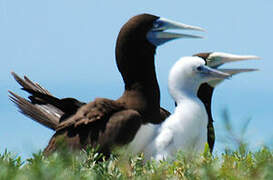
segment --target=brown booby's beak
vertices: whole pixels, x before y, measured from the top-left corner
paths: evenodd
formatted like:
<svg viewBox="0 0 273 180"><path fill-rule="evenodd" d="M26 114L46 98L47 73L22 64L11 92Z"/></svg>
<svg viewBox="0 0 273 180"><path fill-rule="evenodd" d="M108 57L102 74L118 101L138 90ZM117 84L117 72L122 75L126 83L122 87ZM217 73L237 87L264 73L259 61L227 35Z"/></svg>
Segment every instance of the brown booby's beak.
<svg viewBox="0 0 273 180"><path fill-rule="evenodd" d="M150 42L156 46L163 44L168 41L180 38L203 38L202 36L186 34L170 32L166 32L166 30L174 30L172 29L179 30L186 30L205 31L203 28L197 26L193 26L177 22L163 18L160 18L155 21L154 20L153 26L149 32L147 34L147 38Z"/></svg>

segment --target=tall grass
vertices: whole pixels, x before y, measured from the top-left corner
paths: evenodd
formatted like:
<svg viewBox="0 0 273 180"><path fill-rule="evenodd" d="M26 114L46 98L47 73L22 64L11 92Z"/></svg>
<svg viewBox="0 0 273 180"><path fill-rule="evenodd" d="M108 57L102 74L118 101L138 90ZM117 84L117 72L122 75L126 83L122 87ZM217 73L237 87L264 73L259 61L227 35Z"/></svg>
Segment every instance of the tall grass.
<svg viewBox="0 0 273 180"><path fill-rule="evenodd" d="M29 179L171 179L175 178L184 179L273 179L273 151L265 147L260 148L260 150L253 152L246 150L246 147L242 147L238 150L234 151L227 151L218 156L212 156L206 147L203 155L198 155L184 156L182 153L178 152L174 161L167 160L167 161L156 162L152 160L145 163L142 154L130 157L113 155L107 160L103 159L100 154L93 149L88 149L77 154L65 153L59 152L48 157L44 157L41 152L34 154L32 158L22 161L19 156L15 156L6 151L0 157L0 179L16 179L20 180Z"/></svg>
<svg viewBox="0 0 273 180"><path fill-rule="evenodd" d="M250 151L243 137L249 123L249 120L245 123L239 136L234 132L227 111L223 111L223 117L226 129L230 139L235 145L235 149L227 149L221 154L211 155L207 144L202 154L186 155L180 152L176 154L175 160L168 160L159 162L151 161L144 162L143 153L135 156L126 154L121 151L112 155L107 160L94 149L90 148L83 150L78 153L72 153L65 150L61 152L55 153L48 157L44 157L41 152L33 154L32 158L23 161L20 156L14 155L6 150L5 152L0 155L0 180L9 180L16 179L20 180L31 179L44 179L48 180L55 179L69 179L146 179L234 179L244 179L248 180L255 179L273 179L273 151L267 147L260 147L256 152Z"/></svg>

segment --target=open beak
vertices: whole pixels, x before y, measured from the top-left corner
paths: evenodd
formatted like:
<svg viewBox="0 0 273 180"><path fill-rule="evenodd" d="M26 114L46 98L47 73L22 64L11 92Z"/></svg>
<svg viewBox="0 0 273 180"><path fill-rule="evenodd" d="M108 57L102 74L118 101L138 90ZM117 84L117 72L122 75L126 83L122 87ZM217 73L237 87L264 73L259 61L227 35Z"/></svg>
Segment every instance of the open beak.
<svg viewBox="0 0 273 180"><path fill-rule="evenodd" d="M201 74L205 79L210 80L223 79L227 79L231 77L231 74L227 73L217 69L211 68L207 66L203 65L202 67L201 65L199 70Z"/></svg>
<svg viewBox="0 0 273 180"><path fill-rule="evenodd" d="M205 31L203 28L197 26L193 26L177 22L163 18L158 18L154 23L152 28L147 34L147 38L150 42L156 46L163 44L168 41L180 38L204 38L201 36L186 34L170 32L166 32L166 30L178 29L182 30L186 30Z"/></svg>
<svg viewBox="0 0 273 180"><path fill-rule="evenodd" d="M220 70L222 72L224 72L230 74L230 75L234 75L245 72L249 72L258 71L258 69L225 69L219 68L221 69L217 69Z"/></svg>
<svg viewBox="0 0 273 180"><path fill-rule="evenodd" d="M208 56L206 60L209 67L218 67L226 63L233 62L248 60L254 60L261 59L257 56L249 55L237 55L225 53L219 52L213 52Z"/></svg>
<svg viewBox="0 0 273 180"><path fill-rule="evenodd" d="M241 61L250 60L254 60L261 59L257 56L249 55L237 55L219 52L213 52L207 57L206 61L208 66L210 67L217 68L222 72L232 75L234 75L245 72L249 72L258 71L258 69L251 69L247 68L239 69L234 68L230 69L219 69L218 67L226 63ZM220 79L216 80L214 80L207 82L213 87L214 87L221 83L223 80L224 79Z"/></svg>
<svg viewBox="0 0 273 180"><path fill-rule="evenodd" d="M234 75L245 72L249 72L258 71L258 69L217 69L220 71L224 73L231 74L229 75ZM224 79L215 79L217 80L212 80L207 83L211 85L209 86L215 87L221 83L221 81L222 83Z"/></svg>

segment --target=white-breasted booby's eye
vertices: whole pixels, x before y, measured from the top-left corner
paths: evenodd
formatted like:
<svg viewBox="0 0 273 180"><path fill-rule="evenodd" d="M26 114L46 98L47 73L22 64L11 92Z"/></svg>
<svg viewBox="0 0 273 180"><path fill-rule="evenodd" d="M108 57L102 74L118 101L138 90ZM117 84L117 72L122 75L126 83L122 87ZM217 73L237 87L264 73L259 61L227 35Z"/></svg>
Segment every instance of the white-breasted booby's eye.
<svg viewBox="0 0 273 180"><path fill-rule="evenodd" d="M196 69L198 70L196 71L201 71L202 69L201 65L200 67L199 65Z"/></svg>

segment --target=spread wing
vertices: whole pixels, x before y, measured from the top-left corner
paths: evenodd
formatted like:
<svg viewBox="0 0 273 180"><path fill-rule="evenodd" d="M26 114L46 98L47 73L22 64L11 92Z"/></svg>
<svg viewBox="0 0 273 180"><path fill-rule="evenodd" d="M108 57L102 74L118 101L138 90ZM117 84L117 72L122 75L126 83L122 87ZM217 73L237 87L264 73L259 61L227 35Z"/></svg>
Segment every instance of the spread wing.
<svg viewBox="0 0 273 180"><path fill-rule="evenodd" d="M78 108L85 104L72 98L59 99L55 97L47 90L38 84L33 82L28 78L24 75L24 79L20 78L16 73L12 72L14 79L21 85L23 90L31 94L29 97L29 101L23 98L10 91L9 92L11 101L15 103L22 113L31 118L35 121L51 129L55 130L60 122L72 115L75 114Z"/></svg>
<svg viewBox="0 0 273 180"><path fill-rule="evenodd" d="M128 143L132 141L141 125L142 121L142 117L137 111L129 109L125 109L122 105L112 100L97 98L92 102L83 106L79 109L75 115L60 123L56 130L57 130L56 134L54 135L45 151L46 155L47 154L59 148L56 139L61 136L64 139L68 146L73 148L77 144L76 149L84 148L89 145L96 147L99 145L99 151L106 155L110 153L114 145L123 145Z"/></svg>
<svg viewBox="0 0 273 180"><path fill-rule="evenodd" d="M30 89L34 91L42 93L48 95L52 96L50 92L41 86L37 83L32 82L28 77L24 76L24 79L20 78L16 73L12 72L11 73L14 78L22 87L22 89Z"/></svg>
<svg viewBox="0 0 273 180"><path fill-rule="evenodd" d="M90 123L94 122L98 120L103 121L107 121L114 113L125 109L122 105L112 100L101 98L97 98L92 102L82 106L76 113L76 114L64 121L59 124L56 130L58 131L72 126L76 128L77 127L81 125L86 125Z"/></svg>
<svg viewBox="0 0 273 180"><path fill-rule="evenodd" d="M60 115L59 117L58 112L48 111L44 108L40 108L39 106L36 106L27 100L17 95L10 91L8 92L12 95L9 96L11 101L17 105L17 106L20 110L20 112L29 117L35 121L53 130L55 130L57 127L59 121Z"/></svg>

